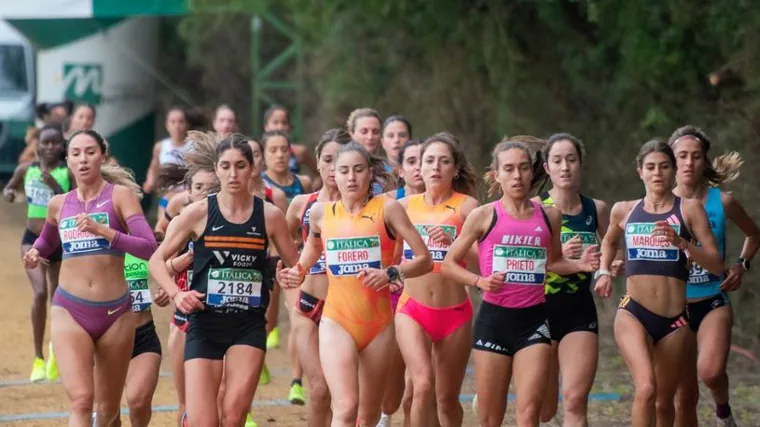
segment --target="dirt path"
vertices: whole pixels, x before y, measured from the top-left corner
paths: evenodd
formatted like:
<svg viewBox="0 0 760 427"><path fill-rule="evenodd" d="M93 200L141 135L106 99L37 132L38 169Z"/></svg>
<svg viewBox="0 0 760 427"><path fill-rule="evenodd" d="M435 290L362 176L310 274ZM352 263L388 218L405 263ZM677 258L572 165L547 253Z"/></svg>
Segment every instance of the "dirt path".
<svg viewBox="0 0 760 427"><path fill-rule="evenodd" d="M18 245L23 231L24 205L17 204L11 206L3 205L0 209L0 293L4 305L0 313L0 424L24 426L65 426L68 403L61 384L29 384L28 380L33 354L29 317L31 290L20 263ZM609 335L609 320L602 316L602 325L606 325L603 342L604 354L593 392L590 413L592 426L623 426L628 424L632 387L623 363L611 347ZM254 414L259 426L305 426L305 408L290 405L286 400L289 383L286 352L282 348L269 351L267 361L273 375L272 383L259 388L254 405ZM760 370L732 355L732 391L734 409L741 426L760 426ZM163 373L153 403L156 408L151 425L162 427L174 426L176 401L166 357L161 369ZM462 393L466 427L477 425L470 403L474 389L471 366ZM165 351L170 310L154 308L156 323ZM703 397L700 411L702 423L714 424L711 409L703 389ZM514 425L514 404L510 403L504 425ZM285 344L287 336L287 321L283 316L281 342ZM401 415L397 415L393 425L401 425ZM128 418L123 416L124 425L129 425ZM550 425L561 425L557 420Z"/></svg>

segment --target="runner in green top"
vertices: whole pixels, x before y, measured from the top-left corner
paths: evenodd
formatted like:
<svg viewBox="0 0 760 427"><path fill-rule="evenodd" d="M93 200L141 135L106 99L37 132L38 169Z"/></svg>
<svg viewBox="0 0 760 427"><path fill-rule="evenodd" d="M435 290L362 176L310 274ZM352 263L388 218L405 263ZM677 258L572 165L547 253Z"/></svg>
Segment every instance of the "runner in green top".
<svg viewBox="0 0 760 427"><path fill-rule="evenodd" d="M563 418L566 425L587 425L587 407L588 395L593 384L598 358L598 323L595 303L591 291L592 273L579 273L563 276L548 272L545 288L547 312L554 355L547 392L541 412L541 422L548 422L556 415L559 390L559 375L562 375ZM558 134L550 137L544 150L544 166L552 182L552 189L538 196L543 204L556 207L562 212L561 238L563 253L567 258L578 258L586 248L599 243L609 224L609 209L603 201L591 199L580 194L581 179L584 151L581 141L569 134Z"/></svg>
<svg viewBox="0 0 760 427"><path fill-rule="evenodd" d="M3 194L6 201L11 203L15 201L21 189L25 192L28 205L26 229L22 239L21 250L24 254L32 245L40 233L46 218L48 201L55 195L70 191L74 185L74 180L64 161L64 146L65 142L61 126L56 124L47 124L40 131L39 141L36 147L37 160L19 165L4 189ZM31 316L35 354L32 372L29 379L33 382L58 379L58 372L51 345L47 365L44 360L42 348L46 322L48 295L52 295L58 284L58 273L60 268L61 254L60 248L50 258L47 263L41 263L37 268L25 270L34 289Z"/></svg>

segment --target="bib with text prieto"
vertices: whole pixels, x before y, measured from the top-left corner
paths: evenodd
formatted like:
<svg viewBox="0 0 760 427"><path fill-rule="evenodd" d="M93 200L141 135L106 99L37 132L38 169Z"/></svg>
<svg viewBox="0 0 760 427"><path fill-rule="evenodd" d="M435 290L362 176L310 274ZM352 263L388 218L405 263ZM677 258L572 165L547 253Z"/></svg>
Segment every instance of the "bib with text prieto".
<svg viewBox="0 0 760 427"><path fill-rule="evenodd" d="M493 272L506 272L504 282L516 285L543 286L546 275L546 270L547 252L545 248L537 247L528 247L500 245L496 244L493 248Z"/></svg>

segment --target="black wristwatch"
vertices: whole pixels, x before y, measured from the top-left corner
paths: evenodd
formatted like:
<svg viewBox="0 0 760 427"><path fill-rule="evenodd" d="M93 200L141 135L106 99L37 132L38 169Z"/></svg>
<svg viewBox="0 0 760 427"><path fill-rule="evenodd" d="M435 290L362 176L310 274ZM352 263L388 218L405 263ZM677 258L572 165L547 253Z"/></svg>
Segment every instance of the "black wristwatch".
<svg viewBox="0 0 760 427"><path fill-rule="evenodd" d="M745 272L749 272L750 270L750 262L744 258L740 257L741 258L738 258L736 263L740 265L744 268Z"/></svg>
<svg viewBox="0 0 760 427"><path fill-rule="evenodd" d="M399 279L400 275L399 269L395 266L391 266L386 269L386 272L388 276L389 283L397 281Z"/></svg>

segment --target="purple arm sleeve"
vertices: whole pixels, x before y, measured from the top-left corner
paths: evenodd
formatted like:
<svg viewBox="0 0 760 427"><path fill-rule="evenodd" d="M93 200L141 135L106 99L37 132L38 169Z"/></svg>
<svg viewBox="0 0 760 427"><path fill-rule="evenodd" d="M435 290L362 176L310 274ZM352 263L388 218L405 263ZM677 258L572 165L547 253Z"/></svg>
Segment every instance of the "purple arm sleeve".
<svg viewBox="0 0 760 427"><path fill-rule="evenodd" d="M34 241L33 248L38 250L40 257L48 259L58 247L60 244L60 236L58 232L58 227L46 221L39 237Z"/></svg>
<svg viewBox="0 0 760 427"><path fill-rule="evenodd" d="M142 214L135 214L126 219L126 223L130 234L126 234L116 230L116 235L111 243L112 247L128 253L140 259L148 260L157 248L157 244L153 232Z"/></svg>

